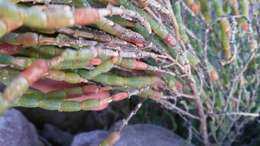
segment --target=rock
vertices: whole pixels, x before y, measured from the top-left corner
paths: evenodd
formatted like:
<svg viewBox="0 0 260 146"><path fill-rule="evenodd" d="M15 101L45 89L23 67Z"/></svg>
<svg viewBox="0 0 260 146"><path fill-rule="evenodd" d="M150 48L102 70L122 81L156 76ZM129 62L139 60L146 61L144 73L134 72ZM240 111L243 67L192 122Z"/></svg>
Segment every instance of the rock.
<svg viewBox="0 0 260 146"><path fill-rule="evenodd" d="M98 144L99 144L107 137L108 133L107 131L103 130L97 130L89 132L79 134L75 136L71 146L98 146Z"/></svg>
<svg viewBox="0 0 260 146"><path fill-rule="evenodd" d="M63 131L60 129L50 124L45 124L42 130L40 130L39 135L41 136L49 142L55 145L68 146L70 145L73 139L73 137L69 132Z"/></svg>
<svg viewBox="0 0 260 146"><path fill-rule="evenodd" d="M122 131L120 140L114 145L117 146L183 146L183 145L187 146L191 146L193 145L188 145L185 141L185 140L180 137L172 132L164 128L153 125L147 124L135 124L137 125L132 125L128 126ZM108 133L107 131L103 131L98 130L90 132L84 133L77 135L76 135L71 146L98 146L98 145L101 141L105 139L105 138Z"/></svg>
<svg viewBox="0 0 260 146"><path fill-rule="evenodd" d="M18 111L14 109L11 109L7 111L0 117L0 146L40 146L42 145L38 138L38 136L35 127Z"/></svg>

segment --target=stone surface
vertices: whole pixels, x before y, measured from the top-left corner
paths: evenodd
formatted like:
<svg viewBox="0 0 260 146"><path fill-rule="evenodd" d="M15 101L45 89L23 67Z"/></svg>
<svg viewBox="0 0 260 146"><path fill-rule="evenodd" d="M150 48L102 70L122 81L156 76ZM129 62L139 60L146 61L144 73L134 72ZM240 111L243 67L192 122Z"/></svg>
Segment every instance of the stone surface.
<svg viewBox="0 0 260 146"><path fill-rule="evenodd" d="M84 133L81 133L75 136L71 146L98 146L102 141L102 140L106 138L108 134L108 132L104 130L97 130L93 131Z"/></svg>
<svg viewBox="0 0 260 146"><path fill-rule="evenodd" d="M69 132L63 131L60 129L50 124L45 124L43 128L44 129L39 130L39 135L41 136L50 143L51 143L56 146L56 145L59 146L70 146L71 143L73 139L73 137Z"/></svg>
<svg viewBox="0 0 260 146"><path fill-rule="evenodd" d="M123 131L120 139L116 144L115 146L182 146L186 145L189 146L193 146L187 144L184 139L183 139L172 132L164 128L148 124L137 124L135 125L131 125L126 127ZM107 131L103 131L97 130L91 132L83 133L76 135L73 141L72 146L98 146L99 143L105 138L108 133Z"/></svg>
<svg viewBox="0 0 260 146"><path fill-rule="evenodd" d="M35 127L18 111L14 109L11 109L7 111L0 117L0 146L41 146L41 144L38 138L38 136Z"/></svg>

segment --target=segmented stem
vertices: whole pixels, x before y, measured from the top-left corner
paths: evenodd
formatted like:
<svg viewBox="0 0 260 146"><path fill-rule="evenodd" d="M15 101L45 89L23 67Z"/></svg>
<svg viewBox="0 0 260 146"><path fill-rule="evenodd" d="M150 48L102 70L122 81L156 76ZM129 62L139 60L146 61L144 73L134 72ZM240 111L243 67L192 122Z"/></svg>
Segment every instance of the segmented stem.
<svg viewBox="0 0 260 146"><path fill-rule="evenodd" d="M170 34L170 33L164 25L156 21L149 15L144 11L142 9L138 8L135 6L130 2L126 0L117 0L119 4L123 5L124 6L129 9L137 12L145 18L147 19L150 24L153 31L154 32L168 45L171 47L176 47L177 43L177 42L172 34Z"/></svg>
<svg viewBox="0 0 260 146"><path fill-rule="evenodd" d="M239 7L241 14L247 18L249 17L249 1L247 0L239 0L240 4ZM240 18L240 25L244 31L248 31L249 29L249 25L246 19L242 18L241 20Z"/></svg>
<svg viewBox="0 0 260 146"><path fill-rule="evenodd" d="M103 73L105 74L101 74L92 79L92 80L100 83L105 85L122 86L133 88L143 88L149 86L157 86L161 84L161 80L157 77L153 76L149 76L131 77L124 77L109 73ZM88 77L88 72L86 71L81 70L79 73L82 77L87 79Z"/></svg>
<svg viewBox="0 0 260 146"><path fill-rule="evenodd" d="M52 37L48 37L35 33L29 32L25 32L27 33L10 33L1 38L1 41L9 44L16 45L24 47L38 46L43 45L53 45L61 47L83 47L96 45L96 42L92 41L84 40L77 40L69 37L65 35L58 35L56 38Z"/></svg>
<svg viewBox="0 0 260 146"><path fill-rule="evenodd" d="M11 106L25 107L29 107L33 108L37 107L49 110L57 110L63 112L73 112L83 110L89 111L90 110L95 110L95 109L103 104L108 103L112 100L110 99L103 99L102 101L94 99L90 100L86 100L81 102L73 101L69 101L65 100L62 98L46 98L45 96L27 95L21 98L15 103Z"/></svg>
<svg viewBox="0 0 260 146"><path fill-rule="evenodd" d="M224 17L225 18L220 18L219 22L220 30L221 30L220 32L220 36L223 49L224 53L224 57L226 61L228 61L232 60L233 55L232 52L230 44L230 36L231 30L230 25L228 19ZM216 0L211 1L213 2L213 6L215 10L217 16L219 17L223 17L224 15L223 9L221 4L220 1Z"/></svg>
<svg viewBox="0 0 260 146"><path fill-rule="evenodd" d="M78 8L74 10L70 7L65 5L58 5L38 6L34 6L27 8L20 7L15 4L8 1L0 1L0 9L3 11L0 11L1 20L0 23L0 37L9 32L22 26L23 25L41 30L49 30L62 28L75 25L86 25L93 24L100 20L102 17L114 15L126 15L130 17L134 17L138 19L142 22L144 22L144 19L136 13L132 11L124 9L111 6L112 7L96 9L92 8Z"/></svg>
<svg viewBox="0 0 260 146"><path fill-rule="evenodd" d="M57 70L50 70L49 72L48 70L48 74L44 77L54 80L59 81L63 81L74 84L77 83L81 83L86 82L84 83L89 82L85 79L81 78L78 74L70 72L65 72Z"/></svg>
<svg viewBox="0 0 260 146"><path fill-rule="evenodd" d="M208 25L209 24L211 23L211 16L210 11L209 4L207 0L199 0L201 9L201 13L202 13Z"/></svg>

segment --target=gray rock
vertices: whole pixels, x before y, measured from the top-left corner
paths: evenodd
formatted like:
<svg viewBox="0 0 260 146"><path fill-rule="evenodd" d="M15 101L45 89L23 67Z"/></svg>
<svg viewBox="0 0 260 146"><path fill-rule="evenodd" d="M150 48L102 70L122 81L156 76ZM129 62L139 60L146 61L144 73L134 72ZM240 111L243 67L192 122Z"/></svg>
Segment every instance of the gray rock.
<svg viewBox="0 0 260 146"><path fill-rule="evenodd" d="M132 125L128 126L122 131L120 140L117 142L115 146L193 146L188 144L187 144L184 139L183 139L172 132L164 128L153 125L147 124L135 124L137 125ZM103 131L97 130L99 131L94 131L86 133L82 133L76 136L75 137L71 146L98 146L98 145L101 141L105 139L105 138L108 133L107 131Z"/></svg>
<svg viewBox="0 0 260 146"><path fill-rule="evenodd" d="M73 136L69 133L65 131L63 131L60 129L50 124L45 124L42 130L39 131L39 136L40 134L43 138L52 143L55 145L67 146L71 146L70 145L73 139Z"/></svg>
<svg viewBox="0 0 260 146"><path fill-rule="evenodd" d="M41 144L38 138L37 133L34 126L29 122L27 120L20 112L14 109L9 109L11 110L6 111L3 116L0 117L0 146L41 146Z"/></svg>
<svg viewBox="0 0 260 146"><path fill-rule="evenodd" d="M97 130L89 132L85 133L82 133L75 136L71 146L97 146L99 144L107 137L108 133L107 131L103 130Z"/></svg>

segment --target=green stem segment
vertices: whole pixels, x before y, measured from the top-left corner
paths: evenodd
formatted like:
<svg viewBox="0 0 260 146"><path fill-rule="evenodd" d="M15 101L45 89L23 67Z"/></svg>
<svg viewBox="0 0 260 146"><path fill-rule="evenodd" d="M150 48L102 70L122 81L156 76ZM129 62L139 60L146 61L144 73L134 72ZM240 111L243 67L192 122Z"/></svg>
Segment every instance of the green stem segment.
<svg viewBox="0 0 260 146"><path fill-rule="evenodd" d="M106 18L100 18L95 24L98 28L108 33L118 37L121 39L134 44L140 47L144 47L145 40L142 35L139 34L123 27L120 25ZM85 1L84 4L85 5L89 7L91 7L90 6L89 2Z"/></svg>
<svg viewBox="0 0 260 146"><path fill-rule="evenodd" d="M48 72L49 68L49 63L43 60L38 60L33 63L27 68L23 71L16 77L14 78L10 84L6 87L4 91L1 99L2 103L5 108L1 108L3 111L0 111L2 113L7 107L14 103L26 92L30 85L31 85Z"/></svg>
<svg viewBox="0 0 260 146"><path fill-rule="evenodd" d="M211 23L211 17L210 13L209 4L207 0L199 0L201 9L201 11L208 25L209 24Z"/></svg>
<svg viewBox="0 0 260 146"><path fill-rule="evenodd" d="M106 61L100 65L98 66L94 69L90 71L88 71L82 70L78 72L82 75L83 74L84 74L83 78L90 80L103 73L105 73L111 70L112 69L114 64L112 59L111 59L107 61Z"/></svg>
<svg viewBox="0 0 260 146"><path fill-rule="evenodd" d="M225 61L231 61L233 57L232 50L231 52L230 40L230 36L231 30L229 22L227 18L220 18L219 22L220 30L220 36L223 49L224 53L224 57ZM220 1L216 0L213 0L212 3L216 13L217 17L222 17L224 16L224 12L221 4Z"/></svg>
<svg viewBox="0 0 260 146"><path fill-rule="evenodd" d="M101 74L92 79L92 80L103 84L106 85L120 86L132 88L142 88L150 86L158 86L161 82L160 78L153 76L149 76L131 77L124 77L109 73L105 73ZM88 76L89 72L84 70L80 70L79 73L82 77L88 79Z"/></svg>
<svg viewBox="0 0 260 146"><path fill-rule="evenodd" d="M240 4L239 6L241 13L241 14L247 18L248 18L249 14L249 1L247 0L239 0ZM249 25L246 19L245 18L241 18L239 22L240 22L240 25L244 31L248 31L249 29Z"/></svg>
<svg viewBox="0 0 260 146"><path fill-rule="evenodd" d="M179 28L179 33L182 40L186 43L190 40L189 39L185 31L185 29L181 13L181 6L180 2L176 2L174 5L174 12L176 16L176 20L178 24Z"/></svg>
<svg viewBox="0 0 260 146"><path fill-rule="evenodd" d="M69 101L65 100L62 98L47 98L44 96L28 95L26 95L21 98L15 103L11 106L20 107L28 107L33 108L37 107L49 110L56 110L64 112L73 112L83 110L87 110L85 111L92 110L100 106L101 106L101 102L98 100L93 99L89 100L86 100L82 102L73 101Z"/></svg>
<svg viewBox="0 0 260 146"><path fill-rule="evenodd" d="M137 12L149 22L153 31L168 45L171 47L176 47L177 43L177 42L174 37L174 36L170 34L170 33L164 25L159 23L152 18L151 16L141 9L135 6L130 2L127 0L117 0L118 4L122 5L129 9Z"/></svg>

